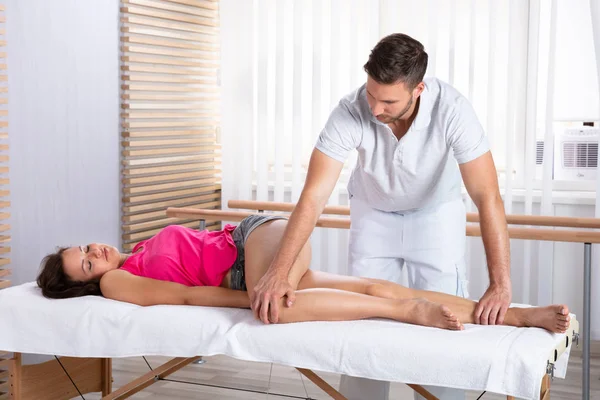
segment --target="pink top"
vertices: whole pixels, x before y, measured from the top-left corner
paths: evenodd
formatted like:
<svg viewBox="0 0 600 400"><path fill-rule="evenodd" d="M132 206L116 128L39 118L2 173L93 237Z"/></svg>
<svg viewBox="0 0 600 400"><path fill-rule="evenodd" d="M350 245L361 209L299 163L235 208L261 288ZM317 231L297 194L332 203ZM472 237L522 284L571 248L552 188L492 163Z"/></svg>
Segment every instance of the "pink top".
<svg viewBox="0 0 600 400"><path fill-rule="evenodd" d="M132 253L120 268L135 275L159 280L175 282L188 286L219 286L236 259L237 249L231 234L236 227L228 224L221 231L201 231L177 225L171 225L164 228L152 238L140 242L133 249Z"/></svg>

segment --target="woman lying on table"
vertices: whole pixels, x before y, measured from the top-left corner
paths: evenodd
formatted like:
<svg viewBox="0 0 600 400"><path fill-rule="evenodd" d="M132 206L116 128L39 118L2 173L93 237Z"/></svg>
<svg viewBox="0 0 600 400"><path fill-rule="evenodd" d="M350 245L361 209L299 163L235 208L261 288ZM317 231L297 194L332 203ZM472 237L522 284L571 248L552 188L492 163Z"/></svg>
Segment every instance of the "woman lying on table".
<svg viewBox="0 0 600 400"><path fill-rule="evenodd" d="M88 295L99 295L112 299L145 306L156 305L185 305L251 308L250 300L254 287L269 267L286 226L286 220L279 217L254 215L245 219L237 226L227 225L220 231L199 231L177 225L167 226L153 237L137 244L131 254L122 254L114 247L97 243L66 248L45 257L37 281L44 296L51 298L64 298ZM476 303L468 299L436 292L416 290L382 280L350 277L309 270L311 256L310 243L306 243L289 272L289 282L294 290L281 300L278 316L269 315L269 309L254 310L255 317L267 323L271 320L283 323L310 321L330 321L353 320L379 317L414 324L453 330L463 330L463 323L475 323L474 314ZM546 307L524 308L509 308L503 324L520 327L540 327L556 333L565 332L569 325L569 313L566 305L555 305Z"/></svg>

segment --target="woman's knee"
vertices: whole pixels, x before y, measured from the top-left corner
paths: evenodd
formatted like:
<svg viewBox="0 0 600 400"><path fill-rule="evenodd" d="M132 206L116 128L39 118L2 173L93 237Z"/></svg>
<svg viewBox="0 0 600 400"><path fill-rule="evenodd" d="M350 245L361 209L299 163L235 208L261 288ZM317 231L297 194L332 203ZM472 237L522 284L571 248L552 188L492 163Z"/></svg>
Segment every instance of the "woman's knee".
<svg viewBox="0 0 600 400"><path fill-rule="evenodd" d="M284 297L278 301L278 307L277 322L274 322L274 317L270 309L269 314L269 320L271 323L282 324L297 322L294 318L294 314L292 309L286 305L287 299L288 298ZM257 320L261 321L260 316Z"/></svg>

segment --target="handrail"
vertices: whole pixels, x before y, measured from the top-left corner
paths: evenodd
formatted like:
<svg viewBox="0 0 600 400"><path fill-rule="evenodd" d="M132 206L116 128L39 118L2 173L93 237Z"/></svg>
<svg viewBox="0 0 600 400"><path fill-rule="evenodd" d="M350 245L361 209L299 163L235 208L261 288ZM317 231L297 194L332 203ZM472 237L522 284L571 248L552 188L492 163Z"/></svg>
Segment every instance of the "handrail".
<svg viewBox="0 0 600 400"><path fill-rule="evenodd" d="M506 215L507 224L514 225L546 226L553 227L564 227L594 229L600 229L600 218L586 218L572 217L550 216L518 215ZM228 203L228 208L255 210L292 212L295 206L295 203L273 202L250 201L242 200L230 200ZM350 209L346 206L326 206L321 214L350 215ZM467 222L476 223L480 222L479 213L467 213Z"/></svg>
<svg viewBox="0 0 600 400"><path fill-rule="evenodd" d="M231 211L213 210L190 208L181 208L169 207L166 212L167 216L173 218L183 218L196 217L209 221L240 221L249 216L257 214L257 212ZM344 229L349 229L350 225L349 219L345 218L320 217L316 225L316 226L321 227ZM289 217L289 214L280 214L270 213L267 215L276 215L284 217Z"/></svg>
<svg viewBox="0 0 600 400"><path fill-rule="evenodd" d="M559 229L522 228L508 227L509 238L519 239L583 243L600 243L600 232ZM223 220L234 221L240 221L248 216L258 214L256 212L213 210L190 208L179 208L169 207L166 212L168 217L181 218L197 217L199 219L219 221ZM345 229L350 229L350 219L344 218L320 217L315 226L322 227ZM468 224L466 228L466 236L481 236L481 230L479 225L474 225ZM267 215L274 215L289 216L289 214L270 214Z"/></svg>

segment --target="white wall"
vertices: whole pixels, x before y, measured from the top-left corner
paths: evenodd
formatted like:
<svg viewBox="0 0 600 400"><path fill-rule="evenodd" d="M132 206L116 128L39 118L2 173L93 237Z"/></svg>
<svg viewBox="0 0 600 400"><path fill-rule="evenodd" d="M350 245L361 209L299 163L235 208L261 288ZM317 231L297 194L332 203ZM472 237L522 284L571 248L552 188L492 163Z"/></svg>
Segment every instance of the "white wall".
<svg viewBox="0 0 600 400"><path fill-rule="evenodd" d="M118 0L6 0L8 58L11 218L13 284L35 280L42 257L59 246L98 241L119 245L119 213L119 37Z"/></svg>

